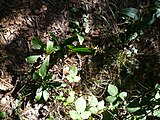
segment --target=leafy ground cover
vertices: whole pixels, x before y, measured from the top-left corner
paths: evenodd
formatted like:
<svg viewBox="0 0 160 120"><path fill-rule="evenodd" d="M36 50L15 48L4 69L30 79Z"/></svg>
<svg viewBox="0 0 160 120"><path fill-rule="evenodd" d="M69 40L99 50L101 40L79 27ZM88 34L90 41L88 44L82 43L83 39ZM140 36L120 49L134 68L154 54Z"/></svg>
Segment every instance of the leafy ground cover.
<svg viewBox="0 0 160 120"><path fill-rule="evenodd" d="M76 119L81 120L86 119L93 120L95 119L110 120L114 119L119 120L133 120L159 119L160 115L160 107L159 103L160 97L160 87L159 83L160 77L160 53L159 28L160 4L159 0L151 1L136 1L128 0L124 1L114 0L77 0L26 0L2 1L0 3L0 76L0 119L41 120L45 119L50 120L65 120Z"/></svg>

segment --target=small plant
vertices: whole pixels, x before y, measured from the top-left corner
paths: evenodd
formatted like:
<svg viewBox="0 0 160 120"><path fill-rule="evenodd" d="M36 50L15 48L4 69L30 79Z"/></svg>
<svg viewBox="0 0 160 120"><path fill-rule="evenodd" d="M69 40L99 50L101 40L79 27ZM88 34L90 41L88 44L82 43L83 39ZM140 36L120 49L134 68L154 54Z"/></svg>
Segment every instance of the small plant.
<svg viewBox="0 0 160 120"><path fill-rule="evenodd" d="M96 97L94 96L89 96L87 101L82 97L78 98L74 103L75 105L75 109L77 110L71 110L69 113L72 119L76 120L80 120L87 119L92 115L90 114L98 114L102 112L105 107L104 105L104 101L103 100L99 102L98 101Z"/></svg>
<svg viewBox="0 0 160 120"><path fill-rule="evenodd" d="M31 64L33 64L35 65L33 70L30 72L32 72L32 76L35 81L36 79L39 84L37 85L39 86L37 89L35 98L38 102L42 96L46 102L47 101L49 96L49 93L48 88L50 87L48 83L49 83L50 79L52 79L52 75L53 74L49 73L49 70L54 61L51 62L53 55L62 55L65 50L66 52L66 46L73 52L86 54L89 53L93 52L93 49L92 49L85 47L82 46L83 41L83 37L81 36L77 33L76 36L71 37L67 39L61 44L59 40L53 33L49 33L52 39L53 40L47 40L46 44L43 43L40 39L36 37L32 39L31 45L37 50L41 51L42 53L39 55L32 55L26 58L26 61ZM69 74L66 79L70 82L79 82L80 78L81 77L77 76L78 72L76 65L73 65L70 67ZM74 46L70 44L76 40L78 39L81 45L79 46ZM59 54L56 54L57 53Z"/></svg>
<svg viewBox="0 0 160 120"><path fill-rule="evenodd" d="M127 98L127 93L125 92L118 93L118 88L115 86L111 84L109 84L108 88L107 92L108 90L109 95L110 96L106 97L106 101L109 102L110 106L109 104L109 109L112 110L116 109L114 108L118 108L118 107L121 103L121 101L117 99L119 98L123 101L125 101L126 96Z"/></svg>
<svg viewBox="0 0 160 120"><path fill-rule="evenodd" d="M68 74L67 79L70 83L75 82L79 82L81 78L78 76L77 77L78 71L76 65L75 64L71 66L69 70L69 76Z"/></svg>
<svg viewBox="0 0 160 120"><path fill-rule="evenodd" d="M41 65L37 68L39 69L34 70L33 74L33 78L34 80L38 80L39 83L40 81L39 87L36 92L36 94L35 98L38 102L40 100L43 95L44 100L47 101L49 97L47 81L52 78L52 74L48 73L49 70L50 60L52 56L52 53L58 50L58 46L54 45L54 42L49 40L48 40L46 45L39 39L35 37L32 41L32 44L34 48L42 51L43 52L42 55L33 55L26 58L26 61L29 63L33 64L39 62ZM58 42L58 38L55 37L54 34L51 34L51 35L55 42Z"/></svg>

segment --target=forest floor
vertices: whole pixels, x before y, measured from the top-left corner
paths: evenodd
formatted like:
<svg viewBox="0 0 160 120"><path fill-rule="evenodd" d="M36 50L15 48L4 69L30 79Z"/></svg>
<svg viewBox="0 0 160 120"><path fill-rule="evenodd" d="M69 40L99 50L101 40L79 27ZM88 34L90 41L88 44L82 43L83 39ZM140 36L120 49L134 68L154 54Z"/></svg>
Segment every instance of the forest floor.
<svg viewBox="0 0 160 120"><path fill-rule="evenodd" d="M74 86L70 85L61 91L73 88L76 93L85 94L93 93L100 100L104 99L107 85L111 82L118 78L119 65L115 66L113 64L116 60L114 55L119 55L125 48L130 49L129 46L135 46L138 50L138 54L135 58L139 61L140 69L134 71L135 73L141 81L140 88L142 84L150 84L149 90L160 80L159 68L160 64L160 43L159 39L160 35L160 30L158 27L160 24L159 20L149 29L145 30L140 42L131 42L126 45L114 44L110 38L110 36L107 32L113 33L120 32L119 28L121 27L120 22L115 18L113 13L105 6L109 6L113 8L114 4L109 3L104 4L103 0L76 1L54 0L8 0L8 2L4 3L0 11L0 101L3 97L6 100L4 104L0 103L0 111L6 111L7 115L7 119L37 120L42 119L46 119L50 114L52 110L56 120L69 119L68 114L68 110L61 103L54 100L56 96L60 93L60 89L50 91L50 95L52 96L47 103L43 101L40 103L34 101L34 94L29 93L35 91L32 81L29 75L32 66L25 62L25 58L35 53L31 45L31 41L35 35L44 42L51 37L47 32L53 32L60 40L62 42L66 39L72 36L70 24L73 20L82 21L82 13L75 13L73 14L70 8L80 8L88 18L89 27L85 28L87 32L87 36L85 39L86 45L91 46L92 44L97 52L93 55L81 55L72 53L68 54L62 59L61 59L54 64L52 71L54 74L54 78L58 81L63 81L63 77L65 76L64 68L76 64L81 75L82 81ZM119 4L119 8L115 5L115 9L119 10L120 8L127 7L139 7L143 6L143 2L135 2L131 3L127 3ZM103 16L114 21L110 27L102 17ZM127 78L128 84L132 83L132 75ZM16 111L18 100L22 101L21 102L20 108ZM139 89L133 85L131 89ZM126 85L121 88L125 90Z"/></svg>

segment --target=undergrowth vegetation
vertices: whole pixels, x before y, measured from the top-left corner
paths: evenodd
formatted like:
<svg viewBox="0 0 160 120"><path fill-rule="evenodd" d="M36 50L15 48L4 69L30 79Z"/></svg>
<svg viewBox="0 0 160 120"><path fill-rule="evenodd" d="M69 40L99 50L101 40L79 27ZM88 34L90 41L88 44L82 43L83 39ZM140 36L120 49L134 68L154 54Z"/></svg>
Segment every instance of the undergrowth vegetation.
<svg viewBox="0 0 160 120"><path fill-rule="evenodd" d="M160 86L159 82L160 78L159 56L159 51L154 51L150 53L148 48L143 48L145 35L147 36L159 19L160 15L160 0L155 0L155 2L151 3L146 7L145 5L141 8L130 7L120 8L114 4L107 4L108 6L110 17L103 14L97 14L93 17L96 17L102 21L101 25L97 23L91 23L89 17L91 17L85 10L76 8L70 10L74 17L70 22L70 36L64 40L60 40L56 35L48 31L49 39L45 41L41 41L38 37L34 37L31 43L33 52L26 58L26 62L32 65L32 69L28 73L30 80L29 80L32 84L28 83L25 87L21 89L14 108L15 112L19 119L23 119L19 110L21 108L23 99L31 100L29 97L33 98L32 102L46 105L50 104L50 109L48 113L45 117L48 120L67 119L82 120L86 119L91 120L113 120L111 119L120 120L137 120L156 119L160 118ZM78 60L70 63L66 65L65 60L71 56ZM53 70L55 66L61 67L58 79L55 74L55 70ZM0 119L4 119L6 115L5 111L1 111L0 115ZM100 30L97 36L92 34L94 34L92 29L96 29ZM87 57L89 59L85 64L82 58L83 58ZM0 58L1 62L5 58ZM100 73L100 77L96 76Z"/></svg>

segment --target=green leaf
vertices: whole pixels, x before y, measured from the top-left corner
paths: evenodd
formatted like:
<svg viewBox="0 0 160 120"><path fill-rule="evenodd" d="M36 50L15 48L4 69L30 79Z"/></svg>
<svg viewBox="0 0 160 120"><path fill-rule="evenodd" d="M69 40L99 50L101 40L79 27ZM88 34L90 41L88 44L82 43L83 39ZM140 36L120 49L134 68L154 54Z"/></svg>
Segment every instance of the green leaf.
<svg viewBox="0 0 160 120"><path fill-rule="evenodd" d="M67 103L71 103L74 102L74 96L69 96L66 101Z"/></svg>
<svg viewBox="0 0 160 120"><path fill-rule="evenodd" d="M83 53L90 53L94 51L90 48L84 47L79 47L71 45L68 45L66 46L74 52Z"/></svg>
<svg viewBox="0 0 160 120"><path fill-rule="evenodd" d="M82 119L88 119L91 114L91 112L89 111L85 111L80 114L80 115Z"/></svg>
<svg viewBox="0 0 160 120"><path fill-rule="evenodd" d="M46 75L47 70L47 66L49 66L50 55L48 55L45 59L39 70L39 74L42 78L43 80Z"/></svg>
<svg viewBox="0 0 160 120"><path fill-rule="evenodd" d="M79 113L78 115L78 112L74 110L70 110L72 111L69 111L69 113L72 119L75 120L80 120L81 118Z"/></svg>
<svg viewBox="0 0 160 120"><path fill-rule="evenodd" d="M31 45L36 49L42 49L40 48L44 47L44 45L40 39L36 37L35 36L31 42Z"/></svg>
<svg viewBox="0 0 160 120"><path fill-rule="evenodd" d="M38 102L41 98L42 96L42 87L41 87L37 89L35 98Z"/></svg>
<svg viewBox="0 0 160 120"><path fill-rule="evenodd" d="M125 8L120 11L120 13L129 17L136 21L137 20L141 19L140 18L140 14L138 10L139 9L133 8L129 7L131 8Z"/></svg>
<svg viewBox="0 0 160 120"><path fill-rule="evenodd" d="M42 64L39 70L39 74L42 78L43 80L46 75L47 69L45 64Z"/></svg>
<svg viewBox="0 0 160 120"><path fill-rule="evenodd" d="M96 114L97 114L98 110L98 108L96 107L92 107L89 109L91 113Z"/></svg>
<svg viewBox="0 0 160 120"><path fill-rule="evenodd" d="M44 90L43 93L43 97L45 101L47 101L49 97L49 95L48 90Z"/></svg>
<svg viewBox="0 0 160 120"><path fill-rule="evenodd" d="M157 83L155 86L156 91L160 91L160 84Z"/></svg>
<svg viewBox="0 0 160 120"><path fill-rule="evenodd" d="M136 112L136 111L140 110L140 107L136 107L132 108L127 108L128 111L132 113Z"/></svg>
<svg viewBox="0 0 160 120"><path fill-rule="evenodd" d="M46 53L49 55L53 52L54 48L53 50L53 45L54 43L52 41L48 40L47 43Z"/></svg>
<svg viewBox="0 0 160 120"><path fill-rule="evenodd" d="M88 99L89 105L93 107L97 106L98 105L98 101L96 97L94 96L89 96Z"/></svg>
<svg viewBox="0 0 160 120"><path fill-rule="evenodd" d="M158 91L155 96L155 99L160 99L160 93Z"/></svg>
<svg viewBox="0 0 160 120"><path fill-rule="evenodd" d="M117 98L116 96L108 96L108 98L107 96L105 100L109 102L109 103L113 103Z"/></svg>
<svg viewBox="0 0 160 120"><path fill-rule="evenodd" d="M124 101L127 96L127 93L125 92L121 92L119 95L120 98Z"/></svg>
<svg viewBox="0 0 160 120"><path fill-rule="evenodd" d="M40 56L41 55L34 55L27 57L26 60L28 63L36 63L38 59Z"/></svg>
<svg viewBox="0 0 160 120"><path fill-rule="evenodd" d="M60 42L59 41L59 40L52 32L48 32L52 38L54 40L55 40L56 43Z"/></svg>
<svg viewBox="0 0 160 120"><path fill-rule="evenodd" d="M79 97L81 98L78 98L75 102L76 111L79 113L81 113L85 111L86 107L86 101L83 97Z"/></svg>
<svg viewBox="0 0 160 120"><path fill-rule="evenodd" d="M108 93L112 96L116 96L118 93L118 88L116 86L109 84L108 89Z"/></svg>
<svg viewBox="0 0 160 120"><path fill-rule="evenodd" d="M64 46L72 44L72 41L73 43L76 39L77 41L77 37L73 36L75 37L71 37L65 40L63 43Z"/></svg>
<svg viewBox="0 0 160 120"><path fill-rule="evenodd" d="M0 119L4 119L6 116L7 115L5 111L1 111L3 112L0 112Z"/></svg>
<svg viewBox="0 0 160 120"><path fill-rule="evenodd" d="M77 35L80 45L82 45L84 40L84 37L78 34L78 33L75 35Z"/></svg>
<svg viewBox="0 0 160 120"><path fill-rule="evenodd" d="M72 76L76 76L78 74L78 70L75 64L74 64L70 67L69 74Z"/></svg>
<svg viewBox="0 0 160 120"><path fill-rule="evenodd" d="M38 80L40 77L38 73L36 72L33 73L33 78L34 80Z"/></svg>

